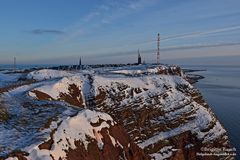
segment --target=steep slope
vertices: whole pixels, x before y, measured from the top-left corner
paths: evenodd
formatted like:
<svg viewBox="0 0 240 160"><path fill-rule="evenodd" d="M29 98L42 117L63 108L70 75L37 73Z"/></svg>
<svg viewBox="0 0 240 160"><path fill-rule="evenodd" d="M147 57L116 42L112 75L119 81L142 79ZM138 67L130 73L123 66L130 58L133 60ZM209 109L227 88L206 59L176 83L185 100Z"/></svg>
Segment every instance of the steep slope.
<svg viewBox="0 0 240 160"><path fill-rule="evenodd" d="M83 107L85 104L82 91L84 89L84 85L85 79L83 76L71 76L69 77L65 77L53 82L54 83L49 84L36 88L30 92L29 91L30 96L34 97L40 100L60 100L65 101L72 104L73 105L81 107Z"/></svg>
<svg viewBox="0 0 240 160"><path fill-rule="evenodd" d="M31 146L25 150L26 152L12 154L8 159L18 158L19 159L39 159L43 160L52 159L66 159L73 160L77 159L86 160L103 160L107 159L116 160L121 159L134 160L142 160L149 159L139 147L131 141L129 137L122 127L115 122L113 120L108 114L98 112L85 109L79 112L76 116L70 117L64 120L60 124L53 123L51 128L53 129L51 134L49 138L43 143Z"/></svg>
<svg viewBox="0 0 240 160"><path fill-rule="evenodd" d="M201 153L201 148L218 148L229 147L228 138L227 140L226 132L202 98L199 92L195 89L186 81L182 78L178 76L160 75L148 75L147 77L127 78L116 78L96 77L94 86L96 90L96 105L98 109L106 112L113 116L120 123L125 127L130 135L139 145L142 148L149 154L157 159L163 159L167 158L176 159L197 159L197 152ZM206 157L204 158L219 159L219 157ZM223 157L224 158L229 159L229 157Z"/></svg>
<svg viewBox="0 0 240 160"><path fill-rule="evenodd" d="M107 69L103 71L96 71L96 73L88 74L91 78L91 85L87 77L85 80L89 86L85 90L75 88L75 92L81 91L81 97L86 97L85 94L92 95L90 99L84 99L91 102L85 103L85 107L89 107L109 114L121 125L125 128L132 139L148 154L155 159L232 159L232 157L227 155L219 156L202 156L199 154L212 148L229 148L230 146L226 132L198 91L191 84L187 82L186 77L178 66L148 66L145 68L124 68L120 69L116 68ZM35 91L39 91L51 97L51 91L50 91L42 87L34 89L30 95ZM72 105L76 105L72 100L67 101L61 97L53 100L60 100L68 102ZM70 78L67 84L76 84ZM71 96L70 89L66 94Z"/></svg>

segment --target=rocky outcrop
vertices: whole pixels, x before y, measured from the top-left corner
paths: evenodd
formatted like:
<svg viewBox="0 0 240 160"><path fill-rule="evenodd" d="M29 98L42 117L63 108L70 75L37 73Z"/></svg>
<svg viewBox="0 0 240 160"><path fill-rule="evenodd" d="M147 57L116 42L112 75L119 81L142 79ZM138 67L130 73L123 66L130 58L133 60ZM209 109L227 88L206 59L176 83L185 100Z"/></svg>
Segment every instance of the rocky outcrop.
<svg viewBox="0 0 240 160"><path fill-rule="evenodd" d="M68 87L68 92L66 93L60 92L57 99L52 98L51 96L41 91L37 90L35 90L31 91L31 94L35 94L36 98L39 100L55 100L64 101L70 104L76 106L81 107L85 106L82 104L84 103L83 100L81 92L78 87L74 84L70 84Z"/></svg>
<svg viewBox="0 0 240 160"><path fill-rule="evenodd" d="M130 137L129 140L134 142L143 149L144 153L148 154L154 159L169 159L173 160L190 159L207 159L211 160L220 159L231 159L234 157L225 155L221 156L204 156L200 155L202 152L212 148L231 148L226 131L217 119L206 102L203 99L199 91L190 84L180 68L176 66L157 66L151 67L140 70L126 69L122 70L116 69L110 71L106 70L106 76L99 74L92 74L93 80L91 88L94 88L94 93L90 93L94 95L91 100L94 105L94 109L110 114L119 125L124 127ZM81 150L69 150L69 155L73 156L84 149L81 143L76 142ZM99 132L104 137L105 141L109 141L105 134L110 133L113 138L114 134L108 130L107 132L103 130ZM109 153L99 152L98 149L94 149L94 155L101 157ZM61 99L73 105L76 105L70 96L68 100ZM38 90L50 96L52 94L40 87ZM83 86L78 89L84 95L87 90L82 90ZM118 149L113 149L113 154L120 153ZM88 155L87 150L83 155ZM126 144L122 143L123 149ZM94 141L92 145L98 142ZM67 84L75 84L71 82ZM99 153L104 153L103 155Z"/></svg>
<svg viewBox="0 0 240 160"><path fill-rule="evenodd" d="M104 111L116 118L116 120L126 128L131 137L148 154L157 159L166 159L164 158L175 159L229 159L233 157L229 156L208 156L204 157L196 156L200 153L202 153L202 148L231 148L225 130L216 118L207 104L203 99L200 93L195 89L186 81L179 77L167 76L147 76L145 83L154 84L154 87L142 84L140 81L137 89L136 87L137 79L132 78L131 80L126 78L126 82L122 81L121 82L110 79L102 80L110 83L101 84L96 81L96 105L99 110ZM144 79L142 76L138 79Z"/></svg>
<svg viewBox="0 0 240 160"><path fill-rule="evenodd" d="M123 128L124 127L118 126L120 125L117 125L110 127L110 129L104 129L99 132L94 134L101 134L104 145L102 149L99 149L98 145L96 140L92 140L89 144L87 149L85 149L84 145L79 141L75 141L76 149L69 149L66 154L67 154L67 159L71 160L75 160L79 159L79 157L84 160L84 159L88 160L92 159L93 160L103 160L107 159L116 160L122 159L133 160L146 160L151 158L145 154L142 149L139 148L136 144L131 141L129 137ZM115 142L111 142L114 141L115 138ZM119 144L114 144L117 143Z"/></svg>
<svg viewBox="0 0 240 160"><path fill-rule="evenodd" d="M84 103L82 90L82 86L83 80L79 77L74 76L72 77L65 77L59 80L53 82L55 83L48 85L41 86L43 87L36 88L30 92L28 93L33 97L34 97L39 100L49 100L60 101L64 101L72 105L80 107L84 107L85 104ZM45 91L46 89L47 91L47 92Z"/></svg>
<svg viewBox="0 0 240 160"><path fill-rule="evenodd" d="M103 160L107 159L116 160L122 159L131 160L146 160L150 157L146 155L141 148L138 147L130 138L125 131L122 126L118 124L107 114L89 110L86 109L79 112L76 116L70 117L58 124L56 128L51 131L50 137L46 141L31 148L27 150L27 154L21 154L24 152L20 152L15 154L11 154L11 156L20 159L60 159L79 160L77 159L86 160Z"/></svg>
<svg viewBox="0 0 240 160"><path fill-rule="evenodd" d="M139 68L134 69L134 68L129 70L129 69L114 70L110 72L120 74L131 76L148 75L154 74L167 75L177 75L182 77L186 77L185 76L183 72L179 66L174 65L170 66L158 65L155 65L151 66Z"/></svg>

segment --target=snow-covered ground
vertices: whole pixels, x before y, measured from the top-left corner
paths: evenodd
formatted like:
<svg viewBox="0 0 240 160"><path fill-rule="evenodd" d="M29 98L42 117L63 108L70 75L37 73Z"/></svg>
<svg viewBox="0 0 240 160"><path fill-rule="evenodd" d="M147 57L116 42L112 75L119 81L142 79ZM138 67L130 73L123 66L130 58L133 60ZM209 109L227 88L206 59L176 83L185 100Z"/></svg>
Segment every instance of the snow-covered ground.
<svg viewBox="0 0 240 160"><path fill-rule="evenodd" d="M193 86L188 82L182 78L178 76L166 75L151 75L143 77L129 77L119 78L113 77L113 78L97 76L96 75L94 83L96 96L100 93L99 87L103 90L111 91L110 94L114 95L122 91L119 91L121 84L128 86L125 92L126 96L132 88L139 88L142 90L141 93L136 94L132 97L127 98L120 102L119 106L125 106L133 102L138 99L148 99L149 95L160 94L168 94L167 98L163 99L159 98L161 102L162 106L157 106L167 113L165 115L163 118L170 121L173 120L182 115L189 112L194 111L193 117L196 117L192 120L189 120L188 123L172 129L166 132L161 132L150 138L145 140L138 145L142 148L144 148L161 140L167 139L171 137L175 136L187 131L191 131L193 134L197 134L199 139L204 139L204 143L217 138L227 132L224 130L218 121L215 126L208 132L200 132L207 128L210 123L216 120L212 115L210 110L199 104L195 102L191 102L191 106L185 104L191 101L191 96L188 96L176 89L179 84L186 87L189 89L193 89ZM107 101L108 105L114 105L115 102L113 102L110 97ZM180 105L185 105L182 109L177 109ZM170 89L165 89L164 86L168 86ZM147 88L146 92L142 91Z"/></svg>
<svg viewBox="0 0 240 160"><path fill-rule="evenodd" d="M71 73L66 71L57 70L45 69L41 69L43 70L39 70L31 72L27 75L28 80L29 79L42 80L51 79L58 78L66 76L70 76L74 74Z"/></svg>
<svg viewBox="0 0 240 160"><path fill-rule="evenodd" d="M76 113L77 111L76 109L69 107L64 103L52 102L44 102L36 101L27 95L28 92L34 88L39 87L45 84L52 83L51 82L43 82L37 83L30 85L26 85L19 87L1 95L0 96L0 101L1 107L4 107L7 111L9 115L9 119L6 120L6 122L0 122L0 157L4 156L12 151L24 148L34 143L43 141L49 133L50 131L42 132L39 131L44 128L45 124L47 124L49 120L54 119L52 120L58 121Z"/></svg>
<svg viewBox="0 0 240 160"><path fill-rule="evenodd" d="M0 71L0 87L3 87L10 84L17 82L18 80L22 75L23 74L11 74L1 73Z"/></svg>
<svg viewBox="0 0 240 160"><path fill-rule="evenodd" d="M40 87L36 88L33 89L36 90L46 93L52 97L53 99L57 100L59 97L60 93L67 93L69 92L68 87L69 89L69 85L74 84L80 89L82 90L83 86L84 79L85 79L84 77L76 76L67 76L60 79L61 80L54 81L51 83L47 85L44 85ZM35 93L31 92L29 92L30 96L34 97L36 96Z"/></svg>
<svg viewBox="0 0 240 160"><path fill-rule="evenodd" d="M184 132L189 131L204 143L210 142L224 135L226 132L222 126L214 116L210 109L194 101L192 95L185 93L179 87L188 90L194 90L193 86L185 80L185 77L181 71L173 75L168 74L173 71L178 71L178 68L174 66L170 67L165 66L161 66L157 68L142 65L142 66L110 68L104 68L87 71L77 71L73 72L65 71L49 70L45 69L31 72L27 76L28 79L33 79L41 81L37 83L20 87L2 95L3 103L6 107L13 118L8 121L9 125L4 124L0 124L0 141L5 142L0 144L0 148L10 147L4 150L3 155L12 150L22 148L29 153L28 159L51 159L51 155L56 159L67 157L65 150L76 148L74 141L81 140L86 148L88 144L87 136L97 140L99 149L103 146L102 135L98 132L103 128L109 128L108 119L114 125L114 121L108 114L84 109L76 110L72 109L70 104L60 101L60 93L71 94L70 85L75 84L80 91L84 102L88 100L86 97L90 95L96 97L103 92L105 93L104 101L109 110L113 110L119 113L131 104L136 104L135 110L144 110L146 106L153 106L152 109L159 109L164 114L157 117L150 117L153 125L165 125L179 119L184 115L184 123L173 127L167 130L159 131L148 137L135 137L139 146L144 149L161 141L178 135ZM150 155L158 159L170 158L176 149L171 145L162 147L158 152ZM49 150L39 149L38 147L41 141L50 139L49 133L53 129L57 129L53 135L54 142L53 147ZM51 96L54 101L38 101L36 94L32 91L36 90ZM41 132L39 130L47 120L53 117L57 117L50 127ZM132 122L125 123L129 119L130 121L132 117L128 117L123 121L126 126L130 123L138 123L136 119ZM99 127L95 127L90 124L100 122L100 118L104 120ZM211 125L209 124L214 124L208 131L204 131ZM142 127L141 131L147 130L149 127ZM73 118L68 116L78 112ZM23 124L18 124L19 119L23 121ZM137 127L133 128L126 128L133 131ZM83 103L83 107L87 107L87 103ZM118 143L111 138L113 144ZM118 95L121 100L115 100ZM56 123L62 121L59 127ZM95 109L102 110L95 106ZM147 136L142 133L140 136ZM164 75L159 73L164 71ZM158 97L156 101L153 97Z"/></svg>
<svg viewBox="0 0 240 160"><path fill-rule="evenodd" d="M81 111L74 117L69 117L66 119L62 121L62 122L53 135L53 139L54 143L52 148L50 149L52 150L39 149L37 145L26 148L26 151L31 154L27 157L30 159L36 159L47 160L51 159L51 155L54 159L59 159L59 158L63 159L66 158L66 150L69 150L69 148L73 149L77 148L76 147L74 142L79 140L84 143L83 144L84 146L87 151L88 145L91 141L89 141L89 137L96 140L100 149L102 149L104 143L102 140L102 136L100 132L103 128L108 128L112 125L113 126L115 122L113 120L108 114L85 109ZM104 121L100 124L100 125L96 127L92 126L92 123L96 123L100 122L100 119ZM115 140L112 136L112 144L114 145L115 144ZM106 122L108 121L112 122L111 123L110 125Z"/></svg>

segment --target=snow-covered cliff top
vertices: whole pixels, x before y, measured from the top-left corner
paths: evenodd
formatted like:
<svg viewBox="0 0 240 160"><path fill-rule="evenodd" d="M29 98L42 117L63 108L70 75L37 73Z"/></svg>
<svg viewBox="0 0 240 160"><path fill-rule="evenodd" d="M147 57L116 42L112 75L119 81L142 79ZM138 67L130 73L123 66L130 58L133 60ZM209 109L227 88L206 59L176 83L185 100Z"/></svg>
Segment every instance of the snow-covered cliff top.
<svg viewBox="0 0 240 160"><path fill-rule="evenodd" d="M186 77L180 68L176 66L157 66L141 66L101 68L83 71L70 71L42 70L29 73L27 77L31 79L41 80L23 92L28 100L32 100L40 103L50 103L63 104L69 107L80 108L88 108L95 111L86 110L80 111L77 115L62 120L60 124L55 126L54 131L45 142L51 141L51 148L45 147L49 144L31 146L26 152L30 153L29 158L44 157L57 159L74 155L75 151L79 149L89 151L88 145L92 142L88 139L94 139L98 154L101 155L109 144L114 151L117 147L121 153L127 147L131 147L134 143L138 145L137 153L142 155L142 150L153 158L160 159L170 158L176 159L180 156L186 156L190 159L194 157L201 147L229 147L229 142L224 128L216 118L208 105L203 99L199 91L192 86L186 79ZM120 136L110 129L118 124L124 128L128 135L126 136L124 131ZM106 138L106 134L111 143L105 144ZM128 141L128 143L124 143L119 140ZM126 140L123 138L130 136ZM102 130L107 129L106 133ZM16 93L12 90L12 94Z"/></svg>

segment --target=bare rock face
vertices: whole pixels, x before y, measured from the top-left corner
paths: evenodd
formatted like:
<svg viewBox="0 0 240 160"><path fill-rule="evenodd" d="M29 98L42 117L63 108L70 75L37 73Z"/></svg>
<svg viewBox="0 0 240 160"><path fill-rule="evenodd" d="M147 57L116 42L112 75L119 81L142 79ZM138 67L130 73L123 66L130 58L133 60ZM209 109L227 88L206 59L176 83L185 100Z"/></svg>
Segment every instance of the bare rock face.
<svg viewBox="0 0 240 160"><path fill-rule="evenodd" d="M74 91L65 92L64 96L59 96L59 100L62 100L72 105L79 106L75 101L76 97L71 95L81 95L82 105L108 114L113 117L117 124L111 125L107 121L108 127L93 132L96 138L90 137L86 138L89 142L87 149L83 141L77 140L68 143L77 147L65 149L65 156L69 159L74 159L79 155L87 159L93 159L94 156L98 159L119 159L124 156L128 159L145 159L149 158L145 154L149 155L153 159L159 159L182 160L189 159L193 160L204 159L210 160L221 159L233 159L233 157L224 155L222 156L202 156L199 154L208 149L217 148L221 149L226 148L231 148L226 131L217 119L206 102L203 99L199 91L188 82L180 67L174 66L157 66L153 67L135 70L131 69L119 70L117 69L105 72L107 76L99 74L88 74L92 77L91 86L87 87L83 91L84 85L80 85L71 79L67 86L75 84ZM36 89L51 97L53 94L41 87ZM99 147L100 144L96 135L100 136L105 146ZM91 99L86 99L86 94L91 93ZM38 99L42 99L37 96L36 91L32 91ZM82 84L87 80L81 77ZM56 142L62 143L60 139L53 141ZM115 140L110 143L113 137ZM125 134L124 128L128 132ZM54 146L52 141L50 146ZM91 125L96 126L95 122ZM99 120L101 123L105 121Z"/></svg>
<svg viewBox="0 0 240 160"><path fill-rule="evenodd" d="M52 84L41 86L43 87L36 88L30 92L29 91L30 96L37 98L39 100L49 100L60 101L64 101L72 105L80 107L84 107L83 95L82 90L82 84L83 82L81 78L79 77L74 76L70 77L65 77L57 81ZM47 89L47 93L46 91Z"/></svg>
<svg viewBox="0 0 240 160"><path fill-rule="evenodd" d="M37 99L40 100L54 100L52 97L45 93L37 90L34 90L30 92L33 93L34 93Z"/></svg>
<svg viewBox="0 0 240 160"><path fill-rule="evenodd" d="M199 156L203 148L230 148L229 141L225 130L216 118L207 104L203 99L200 93L182 77L182 71L176 66L175 70L169 69L164 69L164 70L157 68L158 72L154 75L152 75L130 78L128 77L116 80L107 78L98 80L98 78L95 79L96 99L96 105L99 110L109 113L112 116L116 118L116 120L126 128L131 138L148 154L157 159L208 159L231 159L231 156L207 156L203 157Z"/></svg>
<svg viewBox="0 0 240 160"><path fill-rule="evenodd" d="M84 109L75 116L62 121L51 133L49 139L42 143L28 149L28 154L24 154L20 153L12 154L12 158L13 157L20 159L60 159L79 160L77 159L86 160L103 160L107 159L116 160L122 159L133 160L146 160L150 157L146 155L141 148L138 147L130 138L127 134L125 130L118 124L107 114L90 110Z"/></svg>
<svg viewBox="0 0 240 160"><path fill-rule="evenodd" d="M103 160L107 159L116 160L122 159L135 160L143 160L150 159L137 145L132 142L123 128L124 127L118 126L120 125L116 125L112 127L111 126L110 130L104 129L100 131L104 145L102 149L99 149L97 142L98 141L92 140L89 144L87 150L85 149L83 144L79 141L75 141L76 149L71 149L67 151L67 159L71 160L78 159L81 157L81 159L89 159ZM116 141L117 139L118 144L112 143L112 139L113 137ZM112 137L108 136L110 134Z"/></svg>

